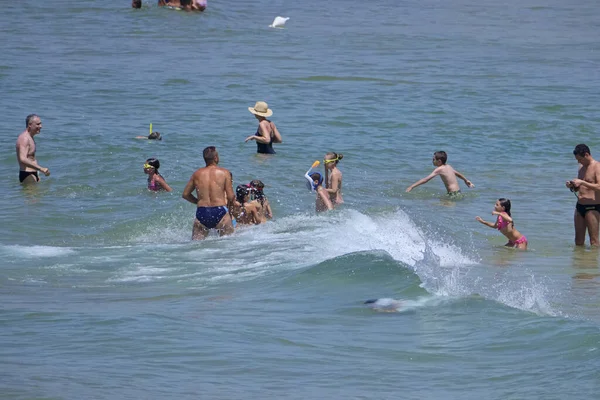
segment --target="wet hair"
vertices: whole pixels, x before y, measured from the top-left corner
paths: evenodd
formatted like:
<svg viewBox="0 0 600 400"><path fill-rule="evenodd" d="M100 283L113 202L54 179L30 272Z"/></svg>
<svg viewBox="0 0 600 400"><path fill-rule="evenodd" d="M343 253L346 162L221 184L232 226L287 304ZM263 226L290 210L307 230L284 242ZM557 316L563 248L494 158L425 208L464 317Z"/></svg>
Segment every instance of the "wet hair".
<svg viewBox="0 0 600 400"><path fill-rule="evenodd" d="M255 179L250 182L248 186L252 189L254 189L254 195L255 199L259 201L262 205L263 204L266 197L263 191L264 187L264 183L261 181L257 179Z"/></svg>
<svg viewBox="0 0 600 400"><path fill-rule="evenodd" d="M208 146L210 147L206 147L203 151L203 156L204 160L207 165L214 162L218 154L218 153L215 146Z"/></svg>
<svg viewBox="0 0 600 400"><path fill-rule="evenodd" d="M146 160L146 163L154 168L156 174L160 175L159 171L158 170L160 167L160 163L158 159L154 158L150 158Z"/></svg>
<svg viewBox="0 0 600 400"><path fill-rule="evenodd" d="M442 165L445 165L447 161L447 153L444 151L437 151L433 153L435 160L440 160L442 163Z"/></svg>
<svg viewBox="0 0 600 400"><path fill-rule="evenodd" d="M243 205L245 201L244 201L246 196L250 193L250 189L248 185L242 184L243 185L238 185L236 188L236 200Z"/></svg>
<svg viewBox="0 0 600 400"><path fill-rule="evenodd" d="M316 172L312 172L314 173L310 174L310 178L314 181L312 182L317 181L316 187L322 184L323 182L323 177L320 173Z"/></svg>
<svg viewBox="0 0 600 400"><path fill-rule="evenodd" d="M326 155L326 157L331 157L330 159L336 160L335 163L336 166L340 160L341 161L343 158L343 154L339 153L332 152L328 152Z"/></svg>
<svg viewBox="0 0 600 400"><path fill-rule="evenodd" d="M142 8L142 0L132 0L132 8Z"/></svg>
<svg viewBox="0 0 600 400"><path fill-rule="evenodd" d="M588 146L584 144L578 144L573 151L573 155L578 155L582 157L586 155L586 154L590 154L591 156L591 152Z"/></svg>
<svg viewBox="0 0 600 400"><path fill-rule="evenodd" d="M159 132L152 132L148 137L149 140L162 140L162 138Z"/></svg>
<svg viewBox="0 0 600 400"><path fill-rule="evenodd" d="M35 117L39 118L40 117L36 114L31 114L26 117L26 128L28 127L32 119L37 118Z"/></svg>
<svg viewBox="0 0 600 400"><path fill-rule="evenodd" d="M504 211L507 212L505 213L512 217L511 214L511 202L509 199L503 198L499 198L498 200L500 204L500 206L504 207Z"/></svg>

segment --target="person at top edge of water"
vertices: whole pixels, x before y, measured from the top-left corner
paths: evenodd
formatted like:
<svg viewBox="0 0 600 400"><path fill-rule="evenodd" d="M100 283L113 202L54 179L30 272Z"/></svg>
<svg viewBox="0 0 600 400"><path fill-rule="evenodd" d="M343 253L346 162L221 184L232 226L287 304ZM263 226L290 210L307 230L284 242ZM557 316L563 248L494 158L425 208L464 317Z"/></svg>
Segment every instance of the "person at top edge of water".
<svg viewBox="0 0 600 400"><path fill-rule="evenodd" d="M252 140L256 141L257 147L257 153L266 154L274 154L276 153L272 145L274 143L282 143L282 138L275 124L266 118L273 115L273 111L269 108L266 102L258 101L254 107L248 107L248 109L255 117L259 121L259 125L255 134L246 138L245 142Z"/></svg>
<svg viewBox="0 0 600 400"><path fill-rule="evenodd" d="M475 185L464 176L447 163L447 153L444 151L438 151L433 154L432 164L436 167L432 173L409 186L406 190L407 193L416 187L425 183L432 179L436 176L440 176L445 186L448 195L452 197L458 196L461 192L458 183L457 177L463 180L469 188L473 188Z"/></svg>
<svg viewBox="0 0 600 400"><path fill-rule="evenodd" d="M137 9L143 8L142 7L142 0L132 0L132 5L131 3L132 8Z"/></svg>
<svg viewBox="0 0 600 400"><path fill-rule="evenodd" d="M251 197L252 188L247 185L238 185L236 188L236 199L232 208L232 215L239 224L251 225L249 224L261 224L261 218L256 207L252 202Z"/></svg>
<svg viewBox="0 0 600 400"><path fill-rule="evenodd" d="M144 173L148 175L147 186L148 190L157 192L160 191L164 191L171 192L172 188L167 184L165 180L159 172L160 164L159 160L154 158L150 158L145 161L144 167Z"/></svg>
<svg viewBox="0 0 600 400"><path fill-rule="evenodd" d="M328 152L324 158L325 174L326 190L334 207L338 206L344 202L341 192L342 188L342 172L337 167L338 163L344 158L342 153Z"/></svg>
<svg viewBox="0 0 600 400"><path fill-rule="evenodd" d="M158 7L168 7L179 8L186 11L204 11L207 6L207 0L158 0Z"/></svg>
<svg viewBox="0 0 600 400"><path fill-rule="evenodd" d="M36 183L40 181L38 171L43 173L46 177L50 175L50 169L38 165L36 158L36 145L34 137L40 133L42 128L42 123L40 117L35 114L31 114L26 117L26 128L18 137L16 143L16 155L19 166L19 181L24 184Z"/></svg>
<svg viewBox="0 0 600 400"><path fill-rule="evenodd" d="M251 195L252 203L257 208L260 219L260 223L267 222L267 220L272 219L273 216L269 201L264 192L264 183L257 179L251 181L248 185L252 190Z"/></svg>
<svg viewBox="0 0 600 400"><path fill-rule="evenodd" d="M514 221L511 215L511 202L509 199L501 198L496 201L492 215L498 216L495 223L488 222L484 220L479 216L475 217L477 221L491 228L497 229L509 240L504 246L526 250L528 245L527 238L514 228Z"/></svg>
<svg viewBox="0 0 600 400"><path fill-rule="evenodd" d="M195 171L183 190L182 198L197 206L192 235L192 240L200 240L205 239L211 229L216 229L220 236L231 234L234 229L232 219L228 207L231 208L235 199L233 191L231 173L226 169L218 166L219 162L219 155L215 146L208 146L203 151L203 156L206 166ZM196 189L197 197L192 194Z"/></svg>
<svg viewBox="0 0 600 400"><path fill-rule="evenodd" d="M600 206L600 163L593 158L589 147L584 144L578 144L572 152L579 165L577 178L571 180L566 182L566 187L576 194L578 199L576 205L574 214L575 244L582 247L585 243L586 230L587 230L591 246L599 246Z"/></svg>

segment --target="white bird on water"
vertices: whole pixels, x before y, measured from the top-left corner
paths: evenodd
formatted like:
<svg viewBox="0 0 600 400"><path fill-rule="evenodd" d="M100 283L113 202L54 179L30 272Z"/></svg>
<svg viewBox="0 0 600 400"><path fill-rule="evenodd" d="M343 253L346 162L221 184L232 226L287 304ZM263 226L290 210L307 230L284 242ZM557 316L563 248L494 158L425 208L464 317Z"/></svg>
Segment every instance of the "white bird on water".
<svg viewBox="0 0 600 400"><path fill-rule="evenodd" d="M290 19L289 17L285 17L277 16L269 27L274 28L282 28L284 27L286 22Z"/></svg>

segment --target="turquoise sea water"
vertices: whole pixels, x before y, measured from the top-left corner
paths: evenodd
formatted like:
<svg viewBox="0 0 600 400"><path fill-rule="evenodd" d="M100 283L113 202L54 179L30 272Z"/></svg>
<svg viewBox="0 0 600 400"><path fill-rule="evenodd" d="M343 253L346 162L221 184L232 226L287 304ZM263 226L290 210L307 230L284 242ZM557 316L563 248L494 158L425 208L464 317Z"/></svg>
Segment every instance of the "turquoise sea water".
<svg viewBox="0 0 600 400"><path fill-rule="evenodd" d="M202 15L162 10L147 2L142 10L130 10L128 1L74 3L61 0L50 3L27 1L6 5L0 17L1 164L0 195L0 399L198 399L334 399L451 399L598 398L600 358L600 274L597 250L574 249L572 220L575 198L563 185L577 173L571 149L583 141L600 155L600 43L600 9L595 1L421 1L211 1ZM217 145L223 166L232 171L235 185L261 178L275 214L273 222L202 242L190 242L194 206L182 200L180 194L191 173L202 164L202 148ZM343 152L344 207L326 215L314 215L314 196L306 192L302 174L328 151ZM53 173L34 189L19 186L14 144L28 114L36 112L43 119L43 132L37 137L38 161ZM435 150L447 150L450 163L476 184L459 201L448 202L439 179L404 194L405 187L432 171L431 156ZM256 131L256 121L246 109L258 100L268 101L284 140L273 157L260 157L244 138ZM503 248L504 237L474 220L478 214L489 221L496 198L511 198L516 227L529 238L530 251L518 252ZM149 194L141 165L147 157L157 157L173 193ZM362 304L370 298L392 298L402 301L400 312L379 312ZM151 124L165 136L162 143L136 140ZM285 29L267 28L277 14L290 17Z"/></svg>

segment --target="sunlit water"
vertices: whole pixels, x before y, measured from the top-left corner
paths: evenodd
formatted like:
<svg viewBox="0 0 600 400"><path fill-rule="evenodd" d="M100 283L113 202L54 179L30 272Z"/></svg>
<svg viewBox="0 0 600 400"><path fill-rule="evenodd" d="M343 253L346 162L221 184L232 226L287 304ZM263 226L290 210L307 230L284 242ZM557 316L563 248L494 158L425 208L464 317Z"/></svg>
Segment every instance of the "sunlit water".
<svg viewBox="0 0 600 400"><path fill-rule="evenodd" d="M152 3L134 12L127 1L74 3L61 0L53 3L21 2L5 6L0 17L0 63L1 146L0 309L0 398L122 399L126 398L455 399L597 398L600 336L598 251L574 248L572 222L575 197L563 186L578 170L571 151L577 143L588 143L594 156L600 152L599 8L595 2L450 2L377 0L370 2L212 1L201 16L159 9ZM223 166L232 171L235 185L261 178L276 218L267 224L238 230L233 236L190 242L194 206L180 198L190 174L202 164L202 148L217 145ZM344 207L326 215L314 215L314 196L306 192L302 174L328 151L343 152ZM20 187L13 143L31 112L41 115L44 127L37 138L38 161L53 173L35 188ZM432 171L431 156L436 149L448 151L449 162L477 185L457 201L448 201L439 178L406 194L405 187ZM256 121L246 109L260 99L268 102L284 140L273 157L260 157L244 139L256 131ZM498 197L511 198L516 226L531 242L527 253L505 249L503 235L474 221L477 214L492 222L493 204ZM149 194L141 165L149 156L161 159L161 172L175 192ZM147 133L149 123L165 137L162 143L135 139ZM290 17L284 30L268 28L276 15ZM379 298L382 302L365 306L364 300Z"/></svg>

